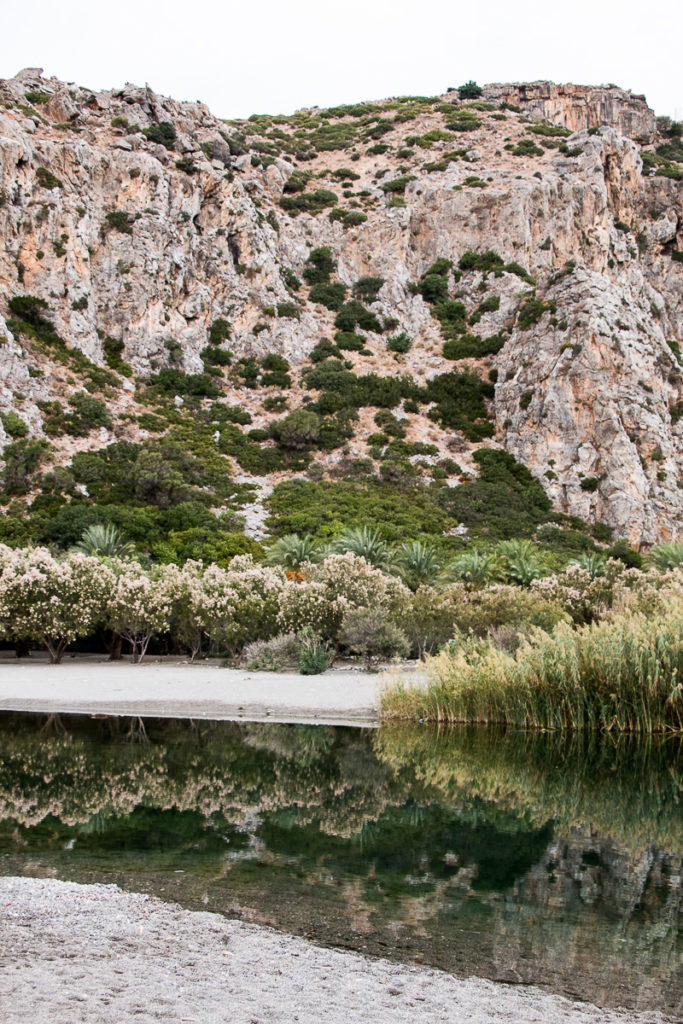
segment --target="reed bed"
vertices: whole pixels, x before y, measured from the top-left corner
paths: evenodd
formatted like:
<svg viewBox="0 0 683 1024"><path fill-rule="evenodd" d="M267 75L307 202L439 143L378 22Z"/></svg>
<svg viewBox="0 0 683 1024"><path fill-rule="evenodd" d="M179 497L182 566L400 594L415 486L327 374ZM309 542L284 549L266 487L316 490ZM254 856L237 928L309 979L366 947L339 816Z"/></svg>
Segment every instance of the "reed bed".
<svg viewBox="0 0 683 1024"><path fill-rule="evenodd" d="M636 614L576 629L562 623L550 633L537 632L512 656L488 644L466 640L428 660L427 687L390 683L383 699L383 717L462 723L494 724L533 729L646 733L683 731L683 602L677 601L664 613L651 618Z"/></svg>

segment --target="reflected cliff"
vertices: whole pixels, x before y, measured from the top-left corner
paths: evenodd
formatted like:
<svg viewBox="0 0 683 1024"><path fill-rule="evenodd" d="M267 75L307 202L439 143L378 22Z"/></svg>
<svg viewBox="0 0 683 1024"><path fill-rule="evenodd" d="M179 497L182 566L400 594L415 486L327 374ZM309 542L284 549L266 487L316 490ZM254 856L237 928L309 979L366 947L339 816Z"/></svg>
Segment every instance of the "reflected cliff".
<svg viewBox="0 0 683 1024"><path fill-rule="evenodd" d="M104 881L301 934L319 942L515 983L532 983L602 1004L681 1011L681 875L683 851L680 739L656 738L640 743L470 730L440 730L398 725L371 731L265 724L146 721L146 737L118 720L63 719L44 731L45 719L4 715L0 735L0 869L5 873L43 874L85 882Z"/></svg>

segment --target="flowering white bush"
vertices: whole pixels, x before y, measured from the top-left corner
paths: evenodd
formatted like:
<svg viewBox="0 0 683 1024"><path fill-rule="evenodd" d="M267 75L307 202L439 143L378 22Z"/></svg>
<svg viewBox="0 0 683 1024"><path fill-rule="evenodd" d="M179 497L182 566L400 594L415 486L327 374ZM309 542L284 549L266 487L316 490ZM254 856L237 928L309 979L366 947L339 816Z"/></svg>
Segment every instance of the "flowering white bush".
<svg viewBox="0 0 683 1024"><path fill-rule="evenodd" d="M593 577L589 571L576 565L571 565L559 573L534 581L531 586L532 591L547 599L561 604L576 623L588 623L609 617L613 605L629 605L641 594L651 593L662 586L663 576L655 571L645 572L627 566L618 559L609 559L604 565L603 574Z"/></svg>
<svg viewBox="0 0 683 1024"><path fill-rule="evenodd" d="M283 570L254 563L252 555L239 555L232 559L227 570L211 565L206 568L203 578L203 592L198 609L203 631L218 645L230 651L234 658L238 658L246 643L258 639L266 639L277 632L277 619L281 593L285 585L285 575Z"/></svg>
<svg viewBox="0 0 683 1024"><path fill-rule="evenodd" d="M306 564L301 567L305 580L300 583L290 581L282 592L278 623L282 630L296 632L308 625L327 639L336 639L346 610L358 607L379 607L395 612L410 600L410 591L397 578L388 576L368 563L365 559L350 552L328 556L320 565Z"/></svg>
<svg viewBox="0 0 683 1024"><path fill-rule="evenodd" d="M77 638L92 633L104 617L106 605L114 580L112 571L98 559L78 553L57 561L46 548L16 550L0 545L0 632L6 639L36 641L46 645L53 663L59 663L68 644Z"/></svg>
<svg viewBox="0 0 683 1024"><path fill-rule="evenodd" d="M202 613L204 598L203 565L199 562L189 560L182 567L171 563L163 567L159 583L169 602L171 610L169 628L189 651L192 661L200 650L204 627Z"/></svg>
<svg viewBox="0 0 683 1024"><path fill-rule="evenodd" d="M107 606L107 622L110 628L124 637L131 644L134 662L142 661L152 635L164 632L169 628L172 610L171 598L172 588L165 585L163 569L153 569L146 573L137 562L111 561L114 577L112 589Z"/></svg>

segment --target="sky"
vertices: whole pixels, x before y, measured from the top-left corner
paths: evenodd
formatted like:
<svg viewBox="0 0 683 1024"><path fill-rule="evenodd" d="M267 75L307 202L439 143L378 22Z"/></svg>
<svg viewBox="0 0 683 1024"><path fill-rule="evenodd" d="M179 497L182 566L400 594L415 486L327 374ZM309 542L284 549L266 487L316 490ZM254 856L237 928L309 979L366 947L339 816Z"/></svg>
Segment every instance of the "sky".
<svg viewBox="0 0 683 1024"><path fill-rule="evenodd" d="M479 83L548 80L586 84L615 84L645 95L657 114L683 119L683 78L680 74L680 45L683 34L683 4L678 0L659 0L652 7L640 0L574 0L568 4L549 0L346 0L333 4L320 0L242 0L239 4L226 0L123 0L99 4L94 0L32 0L26 7L15 0L0 0L0 77L11 77L23 67L43 67L46 74L98 90L134 82L180 100L203 100L219 118L245 117L253 113L290 113L303 106L326 106L406 94L433 95L472 79Z"/></svg>

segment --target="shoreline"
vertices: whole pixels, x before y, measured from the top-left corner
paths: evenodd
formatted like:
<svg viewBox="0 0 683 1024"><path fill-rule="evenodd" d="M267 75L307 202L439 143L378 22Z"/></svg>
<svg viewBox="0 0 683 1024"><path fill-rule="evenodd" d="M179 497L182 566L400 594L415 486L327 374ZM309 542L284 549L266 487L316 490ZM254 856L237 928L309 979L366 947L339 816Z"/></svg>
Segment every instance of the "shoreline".
<svg viewBox="0 0 683 1024"><path fill-rule="evenodd" d="M319 675L305 676L294 671L278 673L222 668L218 658L192 663L183 658L151 657L138 666L126 661L110 662L105 655L68 655L60 665L50 665L44 654L20 661L5 652L0 653L0 712L19 712L203 719L369 727L379 726L381 693L384 684L382 674L363 671L354 665L333 668ZM399 670L417 679L421 676L413 664L407 664Z"/></svg>
<svg viewBox="0 0 683 1024"><path fill-rule="evenodd" d="M223 1024L228 1017L235 1024L318 1024L322 1018L329 1024L366 1024L369 1019L387 1024L440 1024L465 1019L471 1024L496 1024L511 1020L542 1024L663 1024L674 1019L658 1012L605 1009L573 1001L532 986L512 985L475 978L462 979L437 970L371 958L355 953L318 947L304 939L210 913L189 911L152 897L125 892L113 885L82 885L50 879L4 877L0 879L0 998L4 1024L76 1024L150 1024L192 1021L202 1024Z"/></svg>

